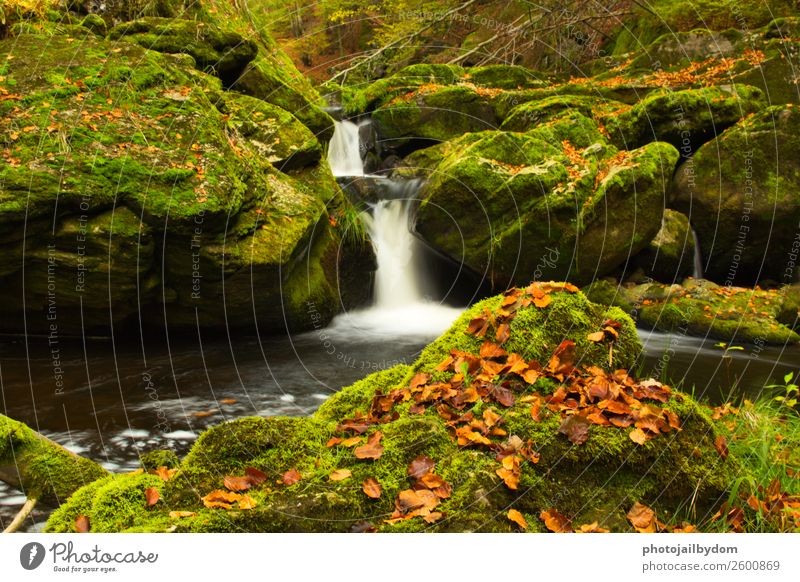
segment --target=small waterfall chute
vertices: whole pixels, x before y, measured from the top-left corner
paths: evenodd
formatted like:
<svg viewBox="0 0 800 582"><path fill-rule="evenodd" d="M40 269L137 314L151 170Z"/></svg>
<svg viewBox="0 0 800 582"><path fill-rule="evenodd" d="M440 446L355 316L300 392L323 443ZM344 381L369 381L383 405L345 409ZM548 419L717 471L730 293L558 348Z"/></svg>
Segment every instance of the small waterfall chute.
<svg viewBox="0 0 800 582"><path fill-rule="evenodd" d="M351 121L345 120L335 122L334 133L329 145L327 159L333 175L337 177L345 177L364 176L364 166L360 150L359 126Z"/></svg>

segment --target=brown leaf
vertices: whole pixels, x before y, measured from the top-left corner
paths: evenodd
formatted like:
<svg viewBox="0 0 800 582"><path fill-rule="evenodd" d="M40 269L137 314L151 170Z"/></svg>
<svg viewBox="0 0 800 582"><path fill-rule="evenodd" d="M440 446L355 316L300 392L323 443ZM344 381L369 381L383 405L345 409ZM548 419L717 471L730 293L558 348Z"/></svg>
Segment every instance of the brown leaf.
<svg viewBox="0 0 800 582"><path fill-rule="evenodd" d="M585 418L577 415L573 415L567 417L561 424L558 429L559 433L563 434L567 437L569 441L576 445L580 445L586 442L588 438L589 421Z"/></svg>
<svg viewBox="0 0 800 582"><path fill-rule="evenodd" d="M637 531L641 533L656 533L655 512L651 508L637 501L629 511L627 514L627 518Z"/></svg>
<svg viewBox="0 0 800 582"><path fill-rule="evenodd" d="M568 373L572 370L576 357L575 343L570 340L564 340L556 349L553 354L548 365L547 369L552 372L557 374L564 373Z"/></svg>
<svg viewBox="0 0 800 582"><path fill-rule="evenodd" d="M541 512L540 517L544 522L546 527L551 531L557 533L569 533L573 531L570 524L570 520L556 510L552 508Z"/></svg>
<svg viewBox="0 0 800 582"><path fill-rule="evenodd" d="M85 515L81 514L76 517L74 525L76 533L88 533L90 530L90 522L89 518Z"/></svg>
<svg viewBox="0 0 800 582"><path fill-rule="evenodd" d="M420 456L412 460L407 469L408 475L416 479L421 478L435 467L435 462L427 456Z"/></svg>
<svg viewBox="0 0 800 582"><path fill-rule="evenodd" d="M169 511L169 518L179 518L192 517L197 515L196 512L190 511Z"/></svg>
<svg viewBox="0 0 800 582"><path fill-rule="evenodd" d="M488 327L488 322L486 318L482 317L478 317L471 320L467 328L467 333L480 337L484 336Z"/></svg>
<svg viewBox="0 0 800 582"><path fill-rule="evenodd" d="M524 530L527 530L528 524L524 517L518 510L514 509L510 509L507 514L507 518L511 521L515 523Z"/></svg>
<svg viewBox="0 0 800 582"><path fill-rule="evenodd" d="M245 473L254 487L260 485L266 481L267 477L266 473L263 472L253 467L245 467Z"/></svg>
<svg viewBox="0 0 800 582"><path fill-rule="evenodd" d="M381 497L382 488L379 482L374 478L371 477L362 482L362 489L365 494L369 497L373 499L377 499Z"/></svg>
<svg viewBox="0 0 800 582"><path fill-rule="evenodd" d="M727 440L724 436L720 435L716 437L714 443L715 447L720 456L724 459L727 459L729 453L728 452Z"/></svg>
<svg viewBox="0 0 800 582"><path fill-rule="evenodd" d="M232 491L243 491L249 489L252 485L250 478L246 476L226 476L224 479L224 486L228 489Z"/></svg>
<svg viewBox="0 0 800 582"><path fill-rule="evenodd" d="M424 506L425 502L418 492L410 489L404 490L399 493L395 504L397 510L401 513L405 513Z"/></svg>
<svg viewBox="0 0 800 582"><path fill-rule="evenodd" d="M150 487L145 490L145 495L146 503L148 507L155 505L160 499L160 494L158 490L154 487Z"/></svg>
<svg viewBox="0 0 800 582"><path fill-rule="evenodd" d="M351 471L347 469L337 469L330 474L329 478L333 481L341 481L350 478L352 475Z"/></svg>
<svg viewBox="0 0 800 582"><path fill-rule="evenodd" d="M302 476L296 468L291 468L283 474L281 480L283 484L289 486L294 484L298 482L302 479Z"/></svg>
<svg viewBox="0 0 800 582"><path fill-rule="evenodd" d="M496 384L489 384L489 393L495 401L502 405L502 406L509 407L513 406L515 402L515 398L511 390Z"/></svg>
<svg viewBox="0 0 800 582"><path fill-rule="evenodd" d="M366 444L356 448L354 451L355 456L360 459L376 459L380 458L384 450L384 446L380 445L380 441L383 437L383 433L380 431L376 431L371 435L369 436Z"/></svg>
<svg viewBox="0 0 800 582"><path fill-rule="evenodd" d="M350 530L351 533L377 533L377 528L370 522L365 521L363 522L359 522L353 525Z"/></svg>

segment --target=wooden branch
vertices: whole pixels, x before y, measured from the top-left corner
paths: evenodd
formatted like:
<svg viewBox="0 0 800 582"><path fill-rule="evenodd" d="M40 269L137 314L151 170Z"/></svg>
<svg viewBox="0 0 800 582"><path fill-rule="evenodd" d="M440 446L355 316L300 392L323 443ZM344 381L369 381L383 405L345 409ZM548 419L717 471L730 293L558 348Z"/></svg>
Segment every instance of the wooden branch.
<svg viewBox="0 0 800 582"><path fill-rule="evenodd" d="M108 472L95 462L80 456L38 433L22 423L0 414L0 480L22 491L30 498L34 498L49 502L61 503L80 487L108 475Z"/></svg>
<svg viewBox="0 0 800 582"><path fill-rule="evenodd" d="M28 498L20 510L16 515L9 526L3 530L4 534L16 532L23 524L34 508L38 500L37 498Z"/></svg>

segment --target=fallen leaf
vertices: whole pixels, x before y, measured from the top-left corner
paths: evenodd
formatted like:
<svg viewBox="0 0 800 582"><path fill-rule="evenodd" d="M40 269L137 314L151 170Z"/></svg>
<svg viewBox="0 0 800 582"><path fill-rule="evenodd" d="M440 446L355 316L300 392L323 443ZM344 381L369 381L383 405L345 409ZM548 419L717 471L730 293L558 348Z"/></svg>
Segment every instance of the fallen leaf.
<svg viewBox="0 0 800 582"><path fill-rule="evenodd" d="M329 478L333 481L341 481L350 478L352 475L351 471L347 469L337 469L330 474Z"/></svg>
<svg viewBox="0 0 800 582"><path fill-rule="evenodd" d="M643 430L639 428L635 428L629 435L629 438L634 442L642 446L648 439L647 435L645 434Z"/></svg>
<svg viewBox="0 0 800 582"><path fill-rule="evenodd" d="M590 524L584 524L575 529L575 533L609 533L609 530L598 526L598 522L595 521Z"/></svg>
<svg viewBox="0 0 800 582"><path fill-rule="evenodd" d="M154 487L150 487L145 490L145 495L146 503L148 507L155 505L160 499L160 494L158 490Z"/></svg>
<svg viewBox="0 0 800 582"><path fill-rule="evenodd" d="M175 469L169 469L165 466L159 466L154 472L154 474L160 477L163 481L167 481L178 471Z"/></svg>
<svg viewBox="0 0 800 582"><path fill-rule="evenodd" d="M90 522L89 518L85 515L81 514L76 517L75 522L75 531L78 533L88 533L90 530Z"/></svg>
<svg viewBox="0 0 800 582"><path fill-rule="evenodd" d="M412 460L407 469L408 475L414 478L419 479L435 467L435 462L427 456L420 456Z"/></svg>
<svg viewBox="0 0 800 582"><path fill-rule="evenodd" d="M627 517L630 522L639 533L656 533L655 512L651 508L637 501L632 507L627 514Z"/></svg>
<svg viewBox="0 0 800 582"><path fill-rule="evenodd" d="M232 491L243 491L248 489L252 486L252 482L249 477L245 476L226 476L224 479L224 486L228 489Z"/></svg>
<svg viewBox="0 0 800 582"><path fill-rule="evenodd" d="M238 505L239 509L244 510L248 510L252 509L257 506L257 501L250 496L251 495L246 494L241 497Z"/></svg>
<svg viewBox="0 0 800 582"><path fill-rule="evenodd" d="M597 343L598 343L602 342L605 338L605 332L601 331L597 331L599 332L594 332L587 335L587 340Z"/></svg>
<svg viewBox="0 0 800 582"><path fill-rule="evenodd" d="M518 510L514 509L510 509L507 514L508 519L513 522L520 526L523 530L527 530L528 524L524 517Z"/></svg>
<svg viewBox="0 0 800 582"><path fill-rule="evenodd" d="M245 467L245 473L250 480L253 486L257 486L260 485L266 481L267 477L266 473L263 472L253 467Z"/></svg>
<svg viewBox="0 0 800 582"><path fill-rule="evenodd" d="M384 449L380 442L383 437L383 433L381 431L377 431L369 436L366 444L356 448L354 451L355 456L360 459L379 459L383 453Z"/></svg>
<svg viewBox="0 0 800 582"><path fill-rule="evenodd" d="M558 429L559 433L563 434L567 437L569 441L576 445L580 445L586 442L588 438L589 421L585 418L577 415L573 415L567 417L561 424Z"/></svg>
<svg viewBox="0 0 800 582"><path fill-rule="evenodd" d="M294 484L301 480L302 476L296 468L291 468L283 474L281 480L283 484L289 486Z"/></svg>
<svg viewBox="0 0 800 582"><path fill-rule="evenodd" d="M380 498L382 490L381 486L378 481L374 478L371 477L362 482L362 489L367 496L373 499L377 499Z"/></svg>
<svg viewBox="0 0 800 582"><path fill-rule="evenodd" d="M190 511L169 511L169 518L179 518L192 517L196 515L196 512Z"/></svg>
<svg viewBox="0 0 800 582"><path fill-rule="evenodd" d="M551 531L557 533L570 533L572 530L569 519L554 509L551 509L541 512L540 517L544 522L546 527Z"/></svg>
<svg viewBox="0 0 800 582"><path fill-rule="evenodd" d="M240 494L221 490L214 490L202 498L204 506L210 508L217 508L230 509L232 503L240 500L242 496Z"/></svg>

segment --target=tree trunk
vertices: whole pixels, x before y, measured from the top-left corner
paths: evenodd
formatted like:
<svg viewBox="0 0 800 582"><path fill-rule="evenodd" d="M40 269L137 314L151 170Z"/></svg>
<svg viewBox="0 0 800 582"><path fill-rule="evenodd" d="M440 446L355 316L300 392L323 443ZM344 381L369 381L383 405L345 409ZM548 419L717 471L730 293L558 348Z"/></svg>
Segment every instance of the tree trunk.
<svg viewBox="0 0 800 582"><path fill-rule="evenodd" d="M108 472L95 462L75 454L19 422L0 414L0 480L24 492L28 498L35 498L47 502L62 503L77 489L109 474Z"/></svg>

